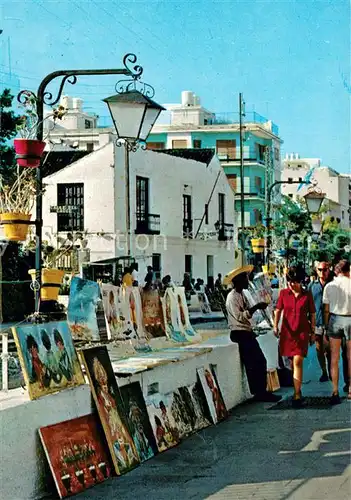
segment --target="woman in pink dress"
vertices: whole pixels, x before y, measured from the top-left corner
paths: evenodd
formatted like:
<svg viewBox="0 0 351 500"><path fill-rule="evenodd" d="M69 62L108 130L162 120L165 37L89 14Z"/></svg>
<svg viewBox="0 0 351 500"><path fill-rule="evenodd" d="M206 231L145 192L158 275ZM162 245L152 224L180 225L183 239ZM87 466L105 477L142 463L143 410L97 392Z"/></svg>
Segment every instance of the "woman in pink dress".
<svg viewBox="0 0 351 500"><path fill-rule="evenodd" d="M310 292L303 289L301 283L303 279L302 274L294 266L288 269L286 277L288 284L288 288L282 290L279 295L274 320L274 334L280 338L280 352L281 356L293 357L293 368L294 394L293 403L294 407L301 407L302 401L301 389L303 376L303 360L307 355L308 345L314 343L315 325L315 308L313 298ZM278 329L282 313L283 316L280 335Z"/></svg>

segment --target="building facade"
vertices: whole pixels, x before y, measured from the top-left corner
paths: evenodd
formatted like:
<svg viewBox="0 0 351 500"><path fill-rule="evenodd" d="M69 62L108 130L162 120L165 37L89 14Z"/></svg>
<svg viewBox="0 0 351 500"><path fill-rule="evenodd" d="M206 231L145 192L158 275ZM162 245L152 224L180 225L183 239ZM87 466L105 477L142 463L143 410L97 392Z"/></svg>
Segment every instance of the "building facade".
<svg viewBox="0 0 351 500"><path fill-rule="evenodd" d="M158 276L171 275L174 281L182 282L184 272L188 272L195 278L200 277L204 280L221 272L225 274L236 265L233 238L234 203L232 190L213 151L189 151L185 159L181 150L160 152L150 151L139 151L130 154L130 203L131 225L131 254L137 261L142 279L148 265L152 265ZM85 232L86 248L90 255L89 262L109 265L109 260L126 255L126 210L124 149L110 143L44 179L46 187L43 203L44 239L51 235L54 241L68 232L75 231Z"/></svg>
<svg viewBox="0 0 351 500"><path fill-rule="evenodd" d="M302 186L300 190L298 184L288 184L291 181L302 181L310 170L314 168L312 177L325 195L325 199L324 203L325 211L322 217L333 217L338 220L340 228L345 229L350 229L351 211L351 180L350 175L345 174L341 174L329 167L321 165L321 158L301 158L298 154L294 153L292 154L287 154L283 161L282 178L287 184L283 184L281 190L282 194L286 195L296 200L298 196L304 196L307 192L308 186Z"/></svg>
<svg viewBox="0 0 351 500"><path fill-rule="evenodd" d="M235 196L235 211L239 215L241 203L240 196L243 183L245 202L245 227L253 226L263 220L265 213L267 187L273 182L280 179L280 151L281 141L278 128L275 124L256 113L247 113L244 118L244 145L243 149L244 165L244 179L242 184L240 176L240 142L239 113L226 113L222 114L214 113L201 106L200 99L191 92L183 91L181 104L169 105L163 105L168 109L169 123L156 123L148 139L148 148L156 150L188 148L195 149L205 148L213 150L217 155ZM241 226L240 214L236 220L237 228Z"/></svg>

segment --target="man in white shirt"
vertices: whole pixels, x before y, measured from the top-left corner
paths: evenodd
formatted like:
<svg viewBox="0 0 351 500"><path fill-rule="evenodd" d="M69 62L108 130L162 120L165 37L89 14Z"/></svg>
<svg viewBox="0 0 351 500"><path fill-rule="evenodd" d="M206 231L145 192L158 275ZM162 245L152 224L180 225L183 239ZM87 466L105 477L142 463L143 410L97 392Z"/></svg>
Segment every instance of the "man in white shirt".
<svg viewBox="0 0 351 500"><path fill-rule="evenodd" d="M346 260L341 260L335 268L336 278L324 287L323 302L325 306L324 313L325 326L327 329L327 334L330 340L331 352L331 374L333 386L333 393L331 399L331 404L340 404L340 399L338 390L339 378L339 365L340 349L343 339L347 344L349 385L348 392L348 399L351 399L351 388L350 384L351 378L351 294L350 263Z"/></svg>
<svg viewBox="0 0 351 500"><path fill-rule="evenodd" d="M226 307L228 315L228 323L231 331L230 335L231 341L238 344L241 359L245 367L251 394L255 396L255 401L274 402L280 401L281 397L266 391L267 383L267 365L266 360L252 329L251 320L252 315L258 310L263 310L267 307L267 303L259 303L252 307L250 307L242 291L248 288L249 283L248 274L253 271L253 266L245 266L235 270L227 276L227 282L231 280L233 288L229 293L226 300Z"/></svg>

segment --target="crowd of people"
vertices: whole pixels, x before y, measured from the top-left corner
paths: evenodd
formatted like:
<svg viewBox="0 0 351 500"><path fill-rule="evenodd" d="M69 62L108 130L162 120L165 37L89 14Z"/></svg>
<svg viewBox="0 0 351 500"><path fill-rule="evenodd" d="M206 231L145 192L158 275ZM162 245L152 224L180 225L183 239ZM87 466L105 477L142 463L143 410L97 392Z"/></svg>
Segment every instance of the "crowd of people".
<svg viewBox="0 0 351 500"><path fill-rule="evenodd" d="M329 263L324 261L316 263L316 278L307 282L301 267L291 267L287 269L285 277L288 286L280 291L274 312L274 333L279 339L279 352L281 356L291 360L294 390L293 407L300 408L303 403L302 391L303 369L303 361L307 354L309 346L316 344L317 359L322 372L319 380L321 383L331 380L333 388L330 401L332 405L340 403L339 386L339 365L340 351L342 349L344 385L343 389L351 401L351 296L350 263L346 260L341 260L332 271ZM251 393L260 401L272 401L280 397L266 392L266 361L252 328L251 318L255 311L267 309L267 303L259 303L250 308L242 291L248 288L249 280L248 276L253 271L253 266L246 266L231 272L232 291L227 295L226 304L232 341L238 343L241 357L246 370Z"/></svg>

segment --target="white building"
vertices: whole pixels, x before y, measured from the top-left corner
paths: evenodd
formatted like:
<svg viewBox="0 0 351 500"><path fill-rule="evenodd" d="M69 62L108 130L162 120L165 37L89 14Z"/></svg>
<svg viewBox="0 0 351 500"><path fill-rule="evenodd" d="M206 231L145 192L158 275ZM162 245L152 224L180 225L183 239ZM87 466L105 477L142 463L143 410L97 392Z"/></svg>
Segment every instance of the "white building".
<svg viewBox="0 0 351 500"><path fill-rule="evenodd" d="M234 215L233 193L213 151L201 150L194 152L188 151L186 160L179 151L139 151L130 154L131 232L132 255L136 258L142 279L147 265L152 265L161 277L169 273L176 282L182 281L184 272L190 272L194 278L214 276L219 272L226 273L235 266L234 249L232 240ZM86 231L91 263L126 255L125 240L126 225L124 161L124 148L116 147L114 143L110 143L44 179L46 187L43 203L44 240L48 232L54 239L59 235L71 230ZM78 213L52 213L58 206L78 206Z"/></svg>
<svg viewBox="0 0 351 500"><path fill-rule="evenodd" d="M283 162L282 180L287 181L302 181L310 169L315 167L313 178L317 183L318 188L320 188L325 195L325 199L324 203L327 208L327 212L325 212L325 216L331 216L340 219L340 227L345 229L350 228L351 190L351 180L350 175L345 174L341 174L329 167L321 165L321 159L317 158L302 158L297 154L287 154ZM303 186L298 192L298 184L283 184L281 190L283 194L289 196L294 199L298 196L304 196L307 192L308 186Z"/></svg>

